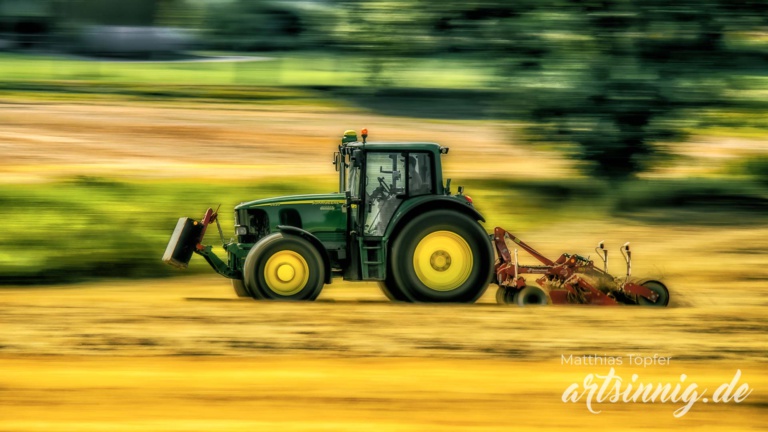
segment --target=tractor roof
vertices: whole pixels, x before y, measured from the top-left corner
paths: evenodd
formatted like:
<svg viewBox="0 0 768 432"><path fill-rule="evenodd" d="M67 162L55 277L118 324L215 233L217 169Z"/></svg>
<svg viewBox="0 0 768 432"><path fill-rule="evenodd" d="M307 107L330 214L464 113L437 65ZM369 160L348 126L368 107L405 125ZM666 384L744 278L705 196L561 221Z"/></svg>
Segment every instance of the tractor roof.
<svg viewBox="0 0 768 432"><path fill-rule="evenodd" d="M440 144L428 142L367 142L364 144L360 142L347 143L347 147L352 148L364 148L368 150L399 151L408 150L423 151L427 151L439 153L441 148Z"/></svg>

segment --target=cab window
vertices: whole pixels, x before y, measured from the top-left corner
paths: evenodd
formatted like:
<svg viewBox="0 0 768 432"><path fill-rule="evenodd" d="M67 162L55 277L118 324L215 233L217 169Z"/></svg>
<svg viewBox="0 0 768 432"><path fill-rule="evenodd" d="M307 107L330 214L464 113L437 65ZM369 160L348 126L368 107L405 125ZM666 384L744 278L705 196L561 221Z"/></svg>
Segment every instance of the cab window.
<svg viewBox="0 0 768 432"><path fill-rule="evenodd" d="M432 166L430 154L426 153L410 153L408 159L408 166L409 196L415 196L433 193Z"/></svg>

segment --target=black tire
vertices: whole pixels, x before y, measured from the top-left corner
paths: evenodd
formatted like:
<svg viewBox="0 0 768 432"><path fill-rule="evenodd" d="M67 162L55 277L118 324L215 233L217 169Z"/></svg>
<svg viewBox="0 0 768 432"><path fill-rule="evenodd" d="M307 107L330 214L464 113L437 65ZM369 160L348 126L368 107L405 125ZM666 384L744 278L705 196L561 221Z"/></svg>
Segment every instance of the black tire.
<svg viewBox="0 0 768 432"><path fill-rule="evenodd" d="M639 295L638 294L637 299L638 305L645 306L665 307L668 305L670 296L667 287L662 283L658 281L654 280L648 280L640 284L649 289L658 295L657 301L653 302Z"/></svg>
<svg viewBox="0 0 768 432"><path fill-rule="evenodd" d="M251 293L247 289L243 280L239 279L232 279L232 285L236 295L242 298L252 297Z"/></svg>
<svg viewBox="0 0 768 432"><path fill-rule="evenodd" d="M316 299L323 288L325 275L323 259L319 252L310 242L298 236L279 233L274 233L260 240L250 251L246 259L244 269L244 281L246 286L250 291L254 299L299 301L311 301ZM272 272L274 266L279 266L278 270L282 269L281 260L285 263L293 263L290 275L285 277L286 281L281 280L277 271ZM266 276L268 263L270 267L269 283ZM278 262L269 260L274 257ZM294 277L300 277L294 283ZM282 291L286 284L290 285Z"/></svg>
<svg viewBox="0 0 768 432"><path fill-rule="evenodd" d="M545 292L541 288L534 286L525 286L515 295L515 302L517 305L522 307L532 305L544 305L548 304L548 298Z"/></svg>
<svg viewBox="0 0 768 432"><path fill-rule="evenodd" d="M407 300L417 302L448 302L473 303L485 292L493 275L493 249L488 235L478 222L456 211L444 210L435 210L418 215L399 232L390 251L390 276ZM453 239L461 239L462 243L454 261L450 254L443 250L435 251L430 258L415 259L417 245L431 235L432 245L439 245L442 238L449 238L445 242L456 244ZM462 275L449 281L448 286L434 289L426 285L417 273L417 263L421 263L420 269L427 269L431 272L447 272L453 264L458 266L445 275L456 274ZM425 256L429 255L428 248L424 248ZM433 270L429 270L427 264L431 265ZM456 287L451 287L450 283L455 283Z"/></svg>
<svg viewBox="0 0 768 432"><path fill-rule="evenodd" d="M496 293L496 298L497 304L516 304L516 295L520 291L514 288L503 287L499 287Z"/></svg>
<svg viewBox="0 0 768 432"><path fill-rule="evenodd" d="M379 286L384 295L391 301L398 302L408 302L409 300L402 292L392 279L390 275L385 281L378 281Z"/></svg>
<svg viewBox="0 0 768 432"><path fill-rule="evenodd" d="M507 288L502 286L499 286L496 293L495 297L497 305L498 304L506 304L506 296Z"/></svg>
<svg viewBox="0 0 768 432"><path fill-rule="evenodd" d="M387 267L387 278L383 281L378 281L378 285L382 292L390 301L395 302L412 302L413 300L407 297L400 288L394 280L392 271L389 265Z"/></svg>

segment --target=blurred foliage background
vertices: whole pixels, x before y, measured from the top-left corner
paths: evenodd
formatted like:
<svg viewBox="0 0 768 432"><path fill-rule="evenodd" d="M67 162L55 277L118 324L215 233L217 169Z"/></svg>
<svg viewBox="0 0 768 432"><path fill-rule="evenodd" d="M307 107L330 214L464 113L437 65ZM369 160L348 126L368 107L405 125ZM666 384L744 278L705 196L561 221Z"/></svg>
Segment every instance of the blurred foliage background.
<svg viewBox="0 0 768 432"><path fill-rule="evenodd" d="M476 179L474 183L491 214L504 207L505 198L494 193L498 189L523 191L533 204L523 204L525 218L550 217L551 206L537 206L536 199L580 203L561 207L559 215L597 213L630 218L629 207L719 209L703 222L765 221L768 198L768 156L758 148L730 161L706 179L669 176L665 169L680 160L678 148L692 137L737 137L763 143L768 125L768 0L679 0L601 0L434 1L420 0L124 0L118 3L95 0L0 0L0 99L17 102L97 100L104 97L133 101L182 100L192 104L221 103L331 110L353 108L377 114L455 122L490 122L510 136L510 143L553 154L570 162L577 173L551 177L539 183L512 178ZM242 200L286 193L325 191L323 187L286 181L220 187L199 183L135 184L129 180L79 177L42 185L2 186L5 220L37 223L12 222L29 234L22 240L13 229L2 233L0 281L14 284L74 280L88 276L153 276L171 274L154 261L169 235L160 221L175 215L151 213L152 203L174 201L178 215L199 213L199 202L222 202L225 209ZM71 249L72 240L94 237L111 240ZM74 212L79 218L61 230L60 221ZM132 233L129 243L109 234L127 230ZM46 238L57 244L57 248L39 246ZM196 195L195 202L174 197Z"/></svg>

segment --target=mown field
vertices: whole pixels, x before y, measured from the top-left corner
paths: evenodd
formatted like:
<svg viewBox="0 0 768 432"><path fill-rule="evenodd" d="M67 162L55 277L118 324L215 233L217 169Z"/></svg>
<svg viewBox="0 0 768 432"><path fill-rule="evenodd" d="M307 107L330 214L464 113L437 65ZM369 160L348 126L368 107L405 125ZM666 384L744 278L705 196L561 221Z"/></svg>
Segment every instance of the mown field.
<svg viewBox="0 0 768 432"><path fill-rule="evenodd" d="M624 430L759 430L766 421L766 312L768 237L765 185L749 164L768 153L768 143L759 138L698 136L672 148L676 157L635 181L614 185L580 176L576 163L557 149L516 143L516 127L488 121L429 120L380 115L354 106L202 103L171 99L148 101L122 97L62 99L12 94L0 105L0 198L4 229L0 233L0 323L0 429L17 431L120 430L537 430L616 428ZM198 259L185 276L158 261L178 216L200 216L206 207L222 204L225 236L232 235L226 209L243 200L302 192L328 192L336 188L331 156L343 129L368 127L372 140L434 140L452 148L444 160L446 176L466 188L488 220L486 227L503 226L551 257L565 251L588 255L601 239L612 251L611 272L623 274L617 246L632 241L634 275L663 279L671 288L672 302L668 309L556 307L529 309L496 306L490 289L478 305L444 306L389 304L373 284L333 283L314 304L259 303L235 298L226 280L212 275ZM563 366L560 355L655 355L672 356L671 366L616 369L627 380L634 372L647 381L679 382L680 374L711 391L739 370L755 391L742 404L698 405L678 420L671 415L680 404L603 404L599 416L588 412L584 403L564 404L559 397L567 386L591 373L606 373L605 366Z"/></svg>
<svg viewBox="0 0 768 432"><path fill-rule="evenodd" d="M387 302L374 284L333 283L313 304L259 303L233 297L226 280L213 276L184 277L160 281L95 282L91 284L0 290L0 312L5 326L0 338L0 429L17 431L136 430L410 430L592 430L599 428L630 430L759 430L766 421L766 358L765 281L708 280L713 274L699 269L668 279L676 305L666 309L645 308L555 307L524 309L494 305L492 289L477 305L449 306L391 304ZM740 384L747 383L754 391L744 402L715 405L698 402L680 419L672 414L685 403L604 403L593 406L602 413L590 414L584 402L564 404L560 398L569 384L582 382L589 374L607 374L611 366L563 364L562 356L622 356L624 364L614 369L627 383L635 373L640 383L681 383L681 373L709 395L741 369ZM671 357L670 365L630 366L629 356L655 356ZM654 253L669 257L667 249Z"/></svg>

